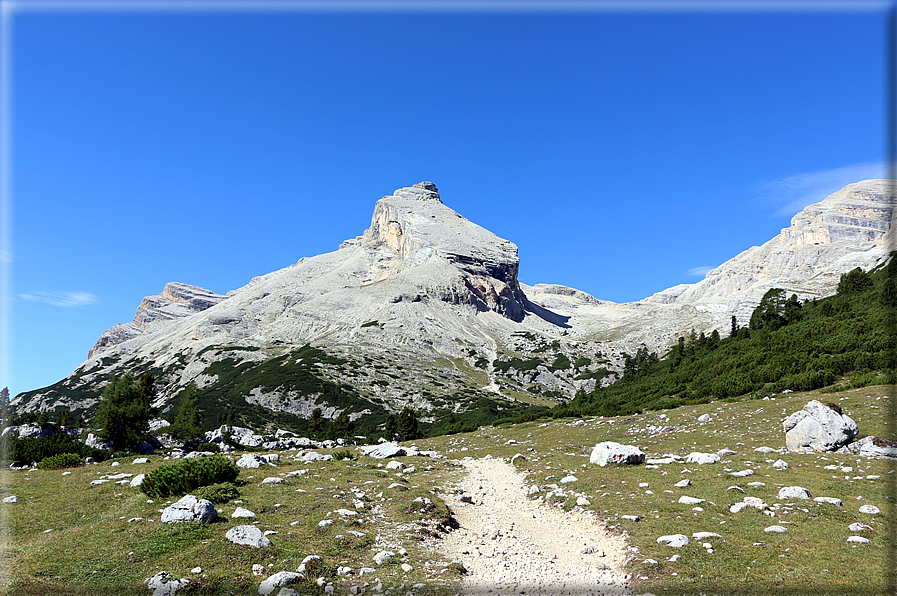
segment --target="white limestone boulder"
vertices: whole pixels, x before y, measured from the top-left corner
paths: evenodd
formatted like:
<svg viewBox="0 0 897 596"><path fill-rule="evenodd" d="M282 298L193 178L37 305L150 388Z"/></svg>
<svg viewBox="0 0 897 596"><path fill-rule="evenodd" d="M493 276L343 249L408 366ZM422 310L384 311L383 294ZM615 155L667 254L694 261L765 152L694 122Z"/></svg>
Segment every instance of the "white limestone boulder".
<svg viewBox="0 0 897 596"><path fill-rule="evenodd" d="M301 573L285 571L273 574L261 582L258 588L258 593L264 596L272 593L277 589L292 584L297 583L305 578Z"/></svg>
<svg viewBox="0 0 897 596"><path fill-rule="evenodd" d="M406 455L406 450L395 443L388 442L377 445L364 448L364 455L378 459L382 459L402 456Z"/></svg>
<svg viewBox="0 0 897 596"><path fill-rule="evenodd" d="M794 452L817 452L834 451L851 441L858 434L858 428L856 422L848 416L816 400L812 400L801 410L787 417L783 422L787 450Z"/></svg>
<svg viewBox="0 0 897 596"><path fill-rule="evenodd" d="M645 453L635 446L622 444L610 441L606 441L596 445L593 449L590 456L590 462L603 467L609 464L628 464L635 465L644 463L645 459Z"/></svg>
<svg viewBox="0 0 897 596"><path fill-rule="evenodd" d="M217 516L217 512L213 504L209 501L205 499L199 499L193 495L186 495L178 501L163 510L160 520L163 523L193 522L196 521L209 523L215 520Z"/></svg>
<svg viewBox="0 0 897 596"><path fill-rule="evenodd" d="M186 587L189 583L189 579L183 579L177 580L169 573L165 571L161 571L146 581L148 589L152 591L152 596L171 596L181 589Z"/></svg>
<svg viewBox="0 0 897 596"><path fill-rule="evenodd" d="M229 529L225 535L228 540L235 544L249 546L253 548L261 548L271 546L271 542L263 533L260 529L253 525L242 525Z"/></svg>
<svg viewBox="0 0 897 596"><path fill-rule="evenodd" d="M719 462L721 459L719 455L715 453L711 453L691 452L686 459L686 463L693 463L701 465L704 464L710 464Z"/></svg>

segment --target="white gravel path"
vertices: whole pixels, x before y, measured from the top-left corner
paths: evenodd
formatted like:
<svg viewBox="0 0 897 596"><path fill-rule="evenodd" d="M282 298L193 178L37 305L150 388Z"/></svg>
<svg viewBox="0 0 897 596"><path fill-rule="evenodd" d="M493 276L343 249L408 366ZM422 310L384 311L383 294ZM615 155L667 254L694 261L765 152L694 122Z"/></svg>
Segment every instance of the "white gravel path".
<svg viewBox="0 0 897 596"><path fill-rule="evenodd" d="M589 596L630 595L624 570L626 544L623 538L611 535L603 524L590 514L569 512L539 504L526 496L524 477L511 464L499 459L466 459L461 462L468 472L457 486L464 493L447 495L445 499L461 527L446 536L440 549L445 555L462 562L469 573L462 579L463 594L518 595ZM472 497L473 503L461 502L462 495Z"/></svg>

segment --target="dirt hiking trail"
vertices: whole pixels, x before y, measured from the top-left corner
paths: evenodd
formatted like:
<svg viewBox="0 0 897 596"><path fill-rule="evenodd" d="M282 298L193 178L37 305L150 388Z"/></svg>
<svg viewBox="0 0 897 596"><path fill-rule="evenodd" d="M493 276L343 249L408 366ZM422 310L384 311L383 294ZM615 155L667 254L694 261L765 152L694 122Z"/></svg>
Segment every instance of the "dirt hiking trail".
<svg viewBox="0 0 897 596"><path fill-rule="evenodd" d="M460 527L446 536L438 548L444 554L463 563L468 572L462 579L462 593L466 595L490 594L496 596L515 594L565 596L628 596L627 577L624 570L627 546L623 538L610 534L602 522L587 513L568 512L532 501L527 497L524 475L502 459L466 459L460 461L466 469L465 477L455 486L463 493L446 495L445 500L454 513Z"/></svg>

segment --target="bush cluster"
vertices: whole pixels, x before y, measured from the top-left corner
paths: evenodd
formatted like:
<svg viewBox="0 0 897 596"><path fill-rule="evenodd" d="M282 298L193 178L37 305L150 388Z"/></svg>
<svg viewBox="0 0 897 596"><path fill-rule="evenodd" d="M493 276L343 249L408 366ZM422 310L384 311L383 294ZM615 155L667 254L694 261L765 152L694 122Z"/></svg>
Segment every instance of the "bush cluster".
<svg viewBox="0 0 897 596"><path fill-rule="evenodd" d="M33 437L20 439L9 435L0 439L0 453L7 454L8 459L17 464L29 464L33 462L39 462L51 456L67 453L78 454L81 458L92 457L97 461L103 461L109 458L110 452L89 447L83 443L74 440L64 432L55 432L51 436L37 438Z"/></svg>
<svg viewBox="0 0 897 596"><path fill-rule="evenodd" d="M63 453L56 455L50 456L43 459L38 463L38 468L50 470L67 468L80 466L83 462L81 456L76 453Z"/></svg>
<svg viewBox="0 0 897 596"><path fill-rule="evenodd" d="M226 503L241 496L238 489L232 482L225 482L223 483L217 483L201 488L197 493L198 498L206 499L214 503Z"/></svg>
<svg viewBox="0 0 897 596"><path fill-rule="evenodd" d="M200 487L221 483L233 482L239 474L239 468L230 460L222 456L217 455L208 458L192 459L185 459L174 464L161 466L146 476L140 486L141 491L151 497L162 498L170 495L185 494Z"/></svg>

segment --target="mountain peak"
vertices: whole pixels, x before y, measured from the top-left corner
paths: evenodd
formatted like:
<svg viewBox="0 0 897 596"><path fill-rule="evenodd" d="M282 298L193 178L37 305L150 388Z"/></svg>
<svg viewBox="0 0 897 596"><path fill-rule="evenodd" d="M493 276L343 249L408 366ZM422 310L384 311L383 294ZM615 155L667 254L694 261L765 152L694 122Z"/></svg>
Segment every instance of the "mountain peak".
<svg viewBox="0 0 897 596"><path fill-rule="evenodd" d="M433 182L423 181L412 186L399 189L395 191L393 196L405 199L419 201L433 201L441 203L441 199L436 186Z"/></svg>

